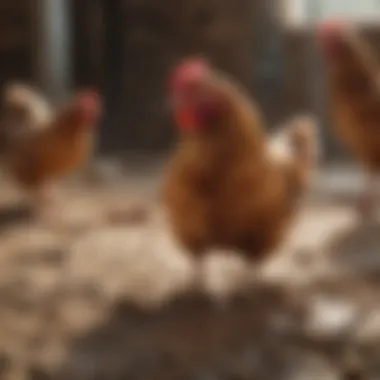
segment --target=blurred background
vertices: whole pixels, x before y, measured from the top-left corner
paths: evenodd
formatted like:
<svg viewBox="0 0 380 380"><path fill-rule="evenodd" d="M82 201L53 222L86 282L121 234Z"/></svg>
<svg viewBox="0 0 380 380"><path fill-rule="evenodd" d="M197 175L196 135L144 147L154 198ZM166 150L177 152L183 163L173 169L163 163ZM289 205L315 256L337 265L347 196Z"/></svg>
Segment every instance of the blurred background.
<svg viewBox="0 0 380 380"><path fill-rule="evenodd" d="M312 27L314 23L328 17L344 16L360 23L371 40L377 41L380 32L375 20L379 18L380 2L375 0L352 1L348 3L342 0L201 0L80 0L3 0L1 4L2 30L0 44L1 63L0 84L12 79L20 79L37 84L53 99L61 101L72 89L87 86L100 87L105 97L107 111L101 132L100 147L101 152L163 153L173 140L173 132L169 115L165 109L163 82L169 68L185 55L204 54L223 69L231 73L253 92L271 125L298 111L311 111L317 113L323 124L329 124L326 109L326 98L323 87L323 70L314 41ZM329 137L328 128L324 128L328 159L339 158L343 152Z"/></svg>
<svg viewBox="0 0 380 380"><path fill-rule="evenodd" d="M253 290L234 299L227 309L214 307L204 295L180 293L190 287L193 277L187 255L173 244L155 218L156 208L146 199L136 206L137 218L121 219L121 226L103 218L103 209L127 210L142 193L141 181L133 188L134 177L124 173L115 190L86 184L76 192L66 193L69 206L58 210L50 223L9 221L0 209L0 379L15 380L249 380L380 380L380 298L379 225L357 229L352 197L342 202L342 191L334 199L326 197L305 206L286 244L263 271ZM102 157L144 157L154 167L153 158L168 154L176 138L170 115L166 107L164 81L171 67L187 55L204 55L247 87L260 105L271 128L300 112L312 112L320 119L325 163L333 165L351 160L340 144L332 137L322 59L314 35L315 23L331 17L347 18L358 24L376 49L380 50L380 0L0 0L0 87L9 81L19 80L36 85L54 102L61 103L76 90L85 87L98 87L104 98L106 111L101 124L97 154ZM210 292L222 293L240 282L242 264L228 258L210 261ZM5 207L13 197L14 188L5 193L3 180L0 201ZM350 166L347 180L340 183L340 191L354 184ZM153 173L143 172L146 188L153 188ZM327 177L319 176L315 186L323 186ZM343 169L334 169L332 177L341 178ZM147 208L153 216L152 220L143 215Z"/></svg>

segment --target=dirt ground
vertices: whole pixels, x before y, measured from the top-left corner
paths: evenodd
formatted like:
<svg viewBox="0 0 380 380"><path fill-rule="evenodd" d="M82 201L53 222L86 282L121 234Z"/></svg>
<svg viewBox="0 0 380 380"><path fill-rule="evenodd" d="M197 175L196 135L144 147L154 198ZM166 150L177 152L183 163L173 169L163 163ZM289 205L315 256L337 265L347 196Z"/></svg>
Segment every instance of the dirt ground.
<svg viewBox="0 0 380 380"><path fill-rule="evenodd" d="M166 225L164 215L155 199L158 172L145 172L138 177L131 171L123 183L108 178L105 185L94 172L83 182L64 187L54 208L37 218L23 207L22 197L4 180L0 185L0 379L124 380L129 379L259 380L380 379L380 254L380 224L359 225L352 208L357 190L350 191L346 185L336 186L335 175L330 174L318 179L318 185L305 204L283 247L261 268L249 268L230 252L211 252L204 264L205 271L203 286L196 286L193 265L187 253L175 244ZM349 184L360 183L349 174Z"/></svg>

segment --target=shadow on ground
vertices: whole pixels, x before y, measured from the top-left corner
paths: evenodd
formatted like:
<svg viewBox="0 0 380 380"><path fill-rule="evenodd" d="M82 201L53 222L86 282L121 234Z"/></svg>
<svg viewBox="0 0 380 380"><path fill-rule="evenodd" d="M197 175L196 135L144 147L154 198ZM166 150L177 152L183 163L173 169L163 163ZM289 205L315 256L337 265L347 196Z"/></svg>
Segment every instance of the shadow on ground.
<svg viewBox="0 0 380 380"><path fill-rule="evenodd" d="M359 223L341 231L326 243L327 253L332 261L341 266L358 274L361 272L367 273L380 274L380 221L371 221L363 224Z"/></svg>
<svg viewBox="0 0 380 380"><path fill-rule="evenodd" d="M0 235L2 229L27 222L32 222L35 215L33 209L29 205L25 204L19 205L2 206L0 209Z"/></svg>
<svg viewBox="0 0 380 380"><path fill-rule="evenodd" d="M287 328L302 324L304 310L279 287L260 286L235 298L225 309L206 296L199 293L186 294L172 301L158 312L150 313L124 303L118 305L107 321L85 336L75 341L67 361L59 372L58 378L67 379L179 379L237 379L260 378L274 379L291 378L292 370L289 357L296 354L297 348L287 344ZM269 367L267 359L272 360Z"/></svg>
<svg viewBox="0 0 380 380"><path fill-rule="evenodd" d="M380 224L358 226L347 206L306 204L284 249L269 262L261 277L254 275L249 289L238 293L226 304L217 303L209 293L190 291L192 274L187 254L174 244L161 220L146 202L128 201L128 186L111 190L101 187L71 192L66 208L57 213L54 223L34 223L28 214L13 208L4 208L0 214L0 377L12 380L136 380L160 379L201 380L353 380L372 380L380 377L380 282L379 270ZM240 274L224 275L222 270L221 280L233 282ZM307 253L309 260L299 260L298 251ZM150 190L152 185L147 181L145 190Z"/></svg>

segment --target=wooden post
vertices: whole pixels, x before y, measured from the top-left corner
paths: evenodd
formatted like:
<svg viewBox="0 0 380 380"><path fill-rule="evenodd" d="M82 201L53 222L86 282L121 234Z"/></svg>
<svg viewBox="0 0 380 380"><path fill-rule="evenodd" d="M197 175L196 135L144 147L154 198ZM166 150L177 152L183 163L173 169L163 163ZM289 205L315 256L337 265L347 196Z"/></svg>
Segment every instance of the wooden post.
<svg viewBox="0 0 380 380"><path fill-rule="evenodd" d="M34 18L36 27L35 32L35 74L39 85L46 93L53 102L61 102L66 98L69 92L71 85L70 81L71 77L71 69L70 65L71 61L69 44L70 40L70 25L68 4L68 0L34 0L33 4Z"/></svg>

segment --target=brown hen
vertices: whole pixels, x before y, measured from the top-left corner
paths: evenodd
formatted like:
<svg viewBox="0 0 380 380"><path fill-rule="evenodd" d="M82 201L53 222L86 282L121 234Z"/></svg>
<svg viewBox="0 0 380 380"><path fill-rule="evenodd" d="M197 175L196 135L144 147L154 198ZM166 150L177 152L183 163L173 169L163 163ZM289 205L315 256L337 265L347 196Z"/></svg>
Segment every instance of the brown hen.
<svg viewBox="0 0 380 380"><path fill-rule="evenodd" d="M326 64L327 85L330 95L330 105L333 124L337 136L364 166L367 172L367 188L362 200L358 205L358 210L361 217L365 219L374 215L375 207L375 177L380 167L380 106L379 65L372 49L359 33L351 25L336 21L321 24L318 31L318 36L321 43Z"/></svg>
<svg viewBox="0 0 380 380"><path fill-rule="evenodd" d="M101 109L100 101L97 94L91 91L78 93L75 98L65 106L58 110L47 126L36 131L21 139L15 139L6 152L6 166L16 183L31 194L37 196L39 200L44 200L48 187L83 164L91 156L94 133L94 128L98 121Z"/></svg>
<svg viewBox="0 0 380 380"><path fill-rule="evenodd" d="M167 172L163 193L170 223L177 239L196 256L203 255L211 248L232 249L247 258L256 262L264 258L281 243L297 208L298 200L307 188L309 181L308 175L315 160L315 147L314 124L302 119L292 120L272 142L266 135L263 121L258 110L245 92L233 81L201 59L191 59L176 67L169 80L169 94L174 107L175 117L180 136L179 143Z"/></svg>

